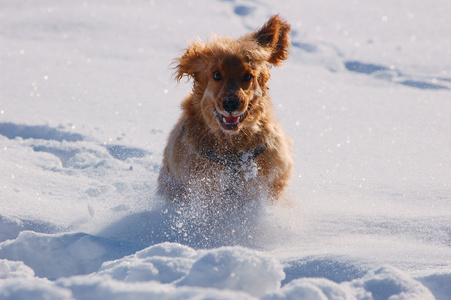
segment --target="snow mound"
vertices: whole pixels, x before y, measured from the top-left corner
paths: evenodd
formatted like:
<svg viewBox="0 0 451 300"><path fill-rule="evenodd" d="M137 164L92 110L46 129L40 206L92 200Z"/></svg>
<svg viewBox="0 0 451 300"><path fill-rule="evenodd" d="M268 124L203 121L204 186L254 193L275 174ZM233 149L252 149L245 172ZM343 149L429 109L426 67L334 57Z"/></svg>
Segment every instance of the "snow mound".
<svg viewBox="0 0 451 300"><path fill-rule="evenodd" d="M211 250L197 260L193 265L188 275L181 280L177 285L208 287L212 287L222 289L229 289L243 291L255 296L260 296L270 291L276 290L280 285L281 280L285 277L282 266L275 259L263 256L255 251L240 247L225 247Z"/></svg>
<svg viewBox="0 0 451 300"><path fill-rule="evenodd" d="M4 259L0 259L0 279L17 278L33 278L35 274L33 270L27 266L22 262L18 261L11 261Z"/></svg>
<svg viewBox="0 0 451 300"><path fill-rule="evenodd" d="M195 260L194 259L197 255L196 251L188 247L178 244L164 243L147 248L127 257L117 260L104 263L99 270L98 275L104 275L114 279L129 282L138 282L154 280L164 283L169 283L181 278L188 273Z"/></svg>
<svg viewBox="0 0 451 300"><path fill-rule="evenodd" d="M399 300L403 299L408 300L412 300L416 299L421 300L435 299L431 292L419 282L409 277L404 273L390 266L384 266L370 272L361 279L357 279L346 285L352 288L356 291L356 296L360 299L370 298L371 299L382 299Z"/></svg>
<svg viewBox="0 0 451 300"><path fill-rule="evenodd" d="M123 242L117 242L90 235L83 233L59 234L46 234L29 231L22 231L15 240L8 240L0 244L0 256L9 260L23 261L25 264L33 269L37 276L52 278L90 273L98 270L98 269L104 261L121 257L129 251L135 251L134 246Z"/></svg>
<svg viewBox="0 0 451 300"><path fill-rule="evenodd" d="M267 300L274 299L329 299L333 300L354 299L388 299L393 300L410 299L408 300L416 299L421 300L435 299L432 293L423 285L418 281L411 278L401 271L393 267L388 266L384 266L371 271L361 278L339 284L323 278L304 278L294 280L278 291L271 294L265 295L262 299Z"/></svg>
<svg viewBox="0 0 451 300"><path fill-rule="evenodd" d="M417 279L433 293L437 300L446 300L450 298L451 292L451 273L449 270L447 273L437 274L433 274Z"/></svg>
<svg viewBox="0 0 451 300"><path fill-rule="evenodd" d="M332 281L321 278L306 278L304 279L298 279L291 282L278 291L270 294L265 295L262 299L264 300L295 299L312 299L325 300L329 299L334 300L340 300L355 299L352 290L346 288Z"/></svg>
<svg viewBox="0 0 451 300"><path fill-rule="evenodd" d="M38 300L67 299L73 299L71 291L57 286L49 280L35 277L34 271L30 268L21 262L10 261L5 259L0 259L0 299L34 299Z"/></svg>

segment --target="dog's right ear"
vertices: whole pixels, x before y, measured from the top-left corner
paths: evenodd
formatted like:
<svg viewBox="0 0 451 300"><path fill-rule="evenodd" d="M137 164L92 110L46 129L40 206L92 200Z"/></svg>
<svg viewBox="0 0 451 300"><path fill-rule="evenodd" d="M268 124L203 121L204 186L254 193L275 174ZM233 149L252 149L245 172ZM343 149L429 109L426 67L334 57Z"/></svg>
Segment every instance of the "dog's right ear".
<svg viewBox="0 0 451 300"><path fill-rule="evenodd" d="M185 76L192 78L196 81L199 81L200 74L203 69L201 54L204 47L204 44L200 42L198 43L189 42L190 46L186 49L184 53L181 57L176 59L174 63L176 64L174 78L179 82Z"/></svg>

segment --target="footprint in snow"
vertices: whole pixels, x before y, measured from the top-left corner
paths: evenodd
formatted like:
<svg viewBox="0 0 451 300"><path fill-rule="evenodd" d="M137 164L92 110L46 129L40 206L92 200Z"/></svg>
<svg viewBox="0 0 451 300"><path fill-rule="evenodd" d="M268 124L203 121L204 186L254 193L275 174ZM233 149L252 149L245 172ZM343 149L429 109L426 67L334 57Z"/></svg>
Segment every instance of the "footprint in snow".
<svg viewBox="0 0 451 300"><path fill-rule="evenodd" d="M249 15L254 12L256 8L254 7L247 6L243 5L239 5L234 7L234 13L240 16L245 16Z"/></svg>
<svg viewBox="0 0 451 300"><path fill-rule="evenodd" d="M425 77L411 78L415 76L411 76L404 74L398 70L386 66L360 62L358 61L345 61L344 64L345 68L349 71L363 74L372 76L378 79L381 79L400 84L411 87L420 89L431 90L450 89L445 83L450 80L446 78L427 78ZM440 80L443 84L439 84Z"/></svg>

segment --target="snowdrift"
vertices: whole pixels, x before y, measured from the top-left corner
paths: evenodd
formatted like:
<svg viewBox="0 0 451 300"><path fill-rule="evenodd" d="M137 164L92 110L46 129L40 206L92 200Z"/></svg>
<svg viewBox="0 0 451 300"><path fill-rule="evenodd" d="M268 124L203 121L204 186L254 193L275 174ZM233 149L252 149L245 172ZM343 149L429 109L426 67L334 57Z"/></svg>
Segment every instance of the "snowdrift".
<svg viewBox="0 0 451 300"><path fill-rule="evenodd" d="M37 299L178 299L182 298L255 299L389 299L434 299L432 293L422 284L395 268L387 266L370 271L361 278L339 283L323 278L305 278L295 279L281 288L281 281L285 276L281 263L274 259L257 251L238 246L232 247L222 247L209 250L195 250L177 243L161 243L116 260L104 262L98 270L88 275L64 277L52 281L36 277L33 270L22 263L4 259L0 261L1 270L0 297L7 299L19 299L30 297ZM65 265L60 267L63 273L69 262L79 266L72 272L77 272L81 266L90 269L93 257L102 255L109 247L101 239L90 237L90 242L86 241L88 236L79 237L74 241L68 242L73 236L54 236L51 240L65 241L58 248L67 249L68 253L75 251L83 243L86 249L98 251L85 251L83 260L55 255L55 249L43 249L36 236L49 240L48 236L38 235L25 232L15 242L8 244L2 254L13 249L12 245L28 240L28 245L60 261L66 261ZM32 266L39 272L45 272L48 266ZM442 281L450 280L448 275L440 277ZM77 251L77 256L81 259L82 252ZM70 274L70 270L65 270L66 276ZM59 267L52 265L53 271Z"/></svg>

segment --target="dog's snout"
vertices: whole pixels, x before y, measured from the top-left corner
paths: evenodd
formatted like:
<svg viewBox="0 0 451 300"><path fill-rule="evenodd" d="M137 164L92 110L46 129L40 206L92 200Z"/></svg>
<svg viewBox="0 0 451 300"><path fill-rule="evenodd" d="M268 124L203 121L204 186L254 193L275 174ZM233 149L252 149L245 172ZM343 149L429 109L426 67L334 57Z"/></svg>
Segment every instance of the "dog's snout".
<svg viewBox="0 0 451 300"><path fill-rule="evenodd" d="M239 100L235 98L226 98L222 103L224 110L230 113L231 113L237 110L240 104Z"/></svg>

